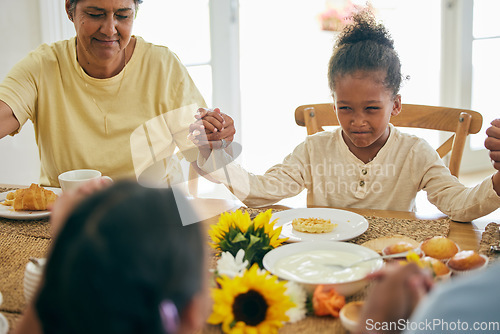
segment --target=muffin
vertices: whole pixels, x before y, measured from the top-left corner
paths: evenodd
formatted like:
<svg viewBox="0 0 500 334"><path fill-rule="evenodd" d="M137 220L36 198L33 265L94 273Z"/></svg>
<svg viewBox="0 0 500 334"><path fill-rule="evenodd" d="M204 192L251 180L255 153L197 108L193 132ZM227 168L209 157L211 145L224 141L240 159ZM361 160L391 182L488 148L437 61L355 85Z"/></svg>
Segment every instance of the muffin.
<svg viewBox="0 0 500 334"><path fill-rule="evenodd" d="M449 259L459 251L459 249L455 242L445 237L440 236L436 236L426 240L420 245L420 249L428 256L442 261L445 261Z"/></svg>
<svg viewBox="0 0 500 334"><path fill-rule="evenodd" d="M430 268L433 272L437 280L441 280L450 277L451 273L450 269L441 261L431 257L425 256L427 257L422 258L422 262L425 266Z"/></svg>
<svg viewBox="0 0 500 334"><path fill-rule="evenodd" d="M406 252L415 248L411 243L404 241L400 241L386 247L382 250L382 254L385 255L389 255Z"/></svg>
<svg viewBox="0 0 500 334"><path fill-rule="evenodd" d="M460 273L480 269L485 267L487 263L487 257L481 255L476 252L471 250L461 251L456 254L447 262L447 266L455 273Z"/></svg>

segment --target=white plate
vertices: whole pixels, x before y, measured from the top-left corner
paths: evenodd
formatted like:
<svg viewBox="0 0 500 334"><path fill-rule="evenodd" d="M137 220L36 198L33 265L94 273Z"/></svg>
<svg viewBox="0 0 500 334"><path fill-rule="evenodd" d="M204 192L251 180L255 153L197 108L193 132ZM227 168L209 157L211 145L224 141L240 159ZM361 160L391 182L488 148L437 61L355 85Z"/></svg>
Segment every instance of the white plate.
<svg viewBox="0 0 500 334"><path fill-rule="evenodd" d="M0 217L2 217L17 220L33 220L45 218L50 215L50 211L47 210L43 211L14 211L11 206L6 206L0 203ZM60 188L44 187L44 188L52 191L59 195L63 192ZM6 198L7 194L12 191L0 193L0 202L3 202Z"/></svg>
<svg viewBox="0 0 500 334"><path fill-rule="evenodd" d="M283 279L290 279L287 277L280 277L279 271L276 267L276 263L280 260L297 254L306 253L317 251L328 251L329 256L337 257L346 254L351 254L354 262L360 259L373 258L378 258L375 260L367 262L367 274L382 268L384 263L379 254L368 248L355 244L343 242L321 241L316 242L304 242L289 244L277 247L266 254L263 259L263 265L265 269ZM348 279L342 278L335 282L328 278L321 279L310 277L307 280L302 278L291 279L297 283L302 284L307 291L312 293L317 285L321 284L328 287L334 287L337 292L345 296L350 296L366 286L367 280L363 277L355 279Z"/></svg>
<svg viewBox="0 0 500 334"><path fill-rule="evenodd" d="M367 220L363 216L349 211L327 208L302 208L298 209L294 209L278 212L272 215L271 220L278 219L275 225L275 228L282 226L281 238L289 237L288 242L311 241L343 241L352 239L362 234L367 230L369 225ZM292 224L293 219L300 218L312 218L330 219L332 223L337 224L333 231L328 233L303 233L294 230Z"/></svg>

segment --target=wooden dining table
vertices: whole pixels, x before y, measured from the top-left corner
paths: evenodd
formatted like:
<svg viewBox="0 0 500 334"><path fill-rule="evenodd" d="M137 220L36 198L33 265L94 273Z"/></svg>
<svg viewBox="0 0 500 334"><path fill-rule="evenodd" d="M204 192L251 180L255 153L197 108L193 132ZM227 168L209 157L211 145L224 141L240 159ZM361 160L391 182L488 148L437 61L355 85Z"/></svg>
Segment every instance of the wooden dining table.
<svg viewBox="0 0 500 334"><path fill-rule="evenodd" d="M0 274L7 278L7 284L0 285L0 291L3 295L4 302L0 307L0 312L8 318L11 333L26 306L22 293L23 289L23 276L25 267L30 257L43 257L48 249L51 242L48 219L42 220L38 225L22 220L16 221L5 218L0 218ZM478 250L479 244L486 225L492 222L500 224L500 209L486 216L471 222L463 223L448 221L449 225L448 237L457 243L462 250ZM366 209L337 208L354 212L368 218L372 222L377 219L388 220L403 220L410 223L414 221L419 224L426 221L433 221L446 219L445 215L437 213L413 212L406 212L386 210ZM195 198L190 201L203 218L203 223L208 226L217 223L220 213L241 208L241 203L233 200L204 198ZM315 333L331 333L344 332L337 318L309 316L304 320L291 324L286 324L283 330L284 333L295 333L302 332L309 333L313 328ZM16 249L15 261L9 258L9 252L14 251L3 244L16 233L27 237L22 242L43 244L42 250L25 246L21 249ZM220 333L220 327L207 325L202 333ZM18 185L0 184L0 192L21 187ZM265 209L280 210L290 209L290 207L275 205L267 208L251 209L261 211ZM29 235L29 228L38 229L40 224L46 230L46 234L38 232Z"/></svg>

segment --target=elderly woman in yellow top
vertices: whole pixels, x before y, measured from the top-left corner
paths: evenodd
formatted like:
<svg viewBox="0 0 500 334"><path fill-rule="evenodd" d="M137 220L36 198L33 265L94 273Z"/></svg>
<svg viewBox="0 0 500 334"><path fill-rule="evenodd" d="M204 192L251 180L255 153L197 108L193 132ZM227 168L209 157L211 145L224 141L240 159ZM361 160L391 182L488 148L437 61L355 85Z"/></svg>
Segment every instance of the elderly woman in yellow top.
<svg viewBox="0 0 500 334"><path fill-rule="evenodd" d="M65 0L66 11L76 30L76 37L49 45L42 45L17 64L0 85L0 138L17 133L29 118L33 123L41 161L40 184L58 186L58 174L72 169L91 168L117 179L137 177L153 165L161 169L156 174L168 180L172 175L179 174L174 151L176 147L189 162L195 161L199 150L186 138L198 108L205 107L205 102L186 70L175 54L165 47L153 45L132 34L133 23L138 7L142 0ZM226 125L225 131L216 135L221 140L233 125Z"/></svg>

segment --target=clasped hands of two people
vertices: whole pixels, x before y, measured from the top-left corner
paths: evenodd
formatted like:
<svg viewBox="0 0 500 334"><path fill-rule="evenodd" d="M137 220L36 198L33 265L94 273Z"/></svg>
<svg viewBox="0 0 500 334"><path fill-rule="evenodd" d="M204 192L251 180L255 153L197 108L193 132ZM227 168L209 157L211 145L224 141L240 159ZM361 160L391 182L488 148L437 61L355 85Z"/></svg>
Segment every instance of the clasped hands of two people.
<svg viewBox="0 0 500 334"><path fill-rule="evenodd" d="M197 115L195 115L196 121L190 125L188 138L192 140L198 147L202 155L206 158L210 155L211 150L216 149L224 149L233 141L235 132L234 122L231 117L221 112L219 108L210 109L200 108Z"/></svg>

